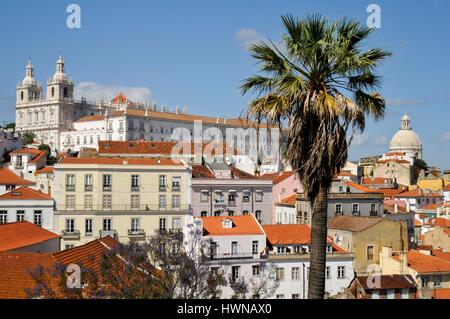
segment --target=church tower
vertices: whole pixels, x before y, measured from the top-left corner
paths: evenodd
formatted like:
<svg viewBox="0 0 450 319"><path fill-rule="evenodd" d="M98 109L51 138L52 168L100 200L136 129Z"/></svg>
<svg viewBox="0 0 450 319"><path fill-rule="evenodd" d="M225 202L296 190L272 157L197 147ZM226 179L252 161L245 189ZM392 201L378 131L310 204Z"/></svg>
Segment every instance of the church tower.
<svg viewBox="0 0 450 319"><path fill-rule="evenodd" d="M31 102L40 100L42 97L42 87L39 85L34 77L34 69L32 64L30 60L26 66L25 74L25 78L17 85L16 90L16 105L26 104Z"/></svg>
<svg viewBox="0 0 450 319"><path fill-rule="evenodd" d="M74 85L72 81L70 81L65 72L65 66L64 61L60 55L56 63L56 69L55 73L51 79L47 83L47 89L46 96L48 101L55 100L64 100L73 101L73 89Z"/></svg>

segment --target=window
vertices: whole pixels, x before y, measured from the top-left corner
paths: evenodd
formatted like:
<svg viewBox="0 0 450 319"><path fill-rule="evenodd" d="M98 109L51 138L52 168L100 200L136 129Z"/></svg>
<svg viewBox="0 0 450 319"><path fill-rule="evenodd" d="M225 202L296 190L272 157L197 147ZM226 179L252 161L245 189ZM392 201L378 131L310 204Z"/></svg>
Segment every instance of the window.
<svg viewBox="0 0 450 319"><path fill-rule="evenodd" d="M176 192L180 191L180 189L181 177L177 176L173 177L172 178L172 191L176 191Z"/></svg>
<svg viewBox="0 0 450 319"><path fill-rule="evenodd" d="M248 210L244 210L242 213L242 215L245 215L243 216L248 215L249 211Z"/></svg>
<svg viewBox="0 0 450 319"><path fill-rule="evenodd" d="M159 178L159 191L166 191L166 176L164 175L160 175Z"/></svg>
<svg viewBox="0 0 450 319"><path fill-rule="evenodd" d="M421 282L422 280L422 288L427 288L428 286L429 281L429 277L423 276Z"/></svg>
<svg viewBox="0 0 450 319"><path fill-rule="evenodd" d="M240 266L232 266L231 268L232 272L231 270L232 275L231 276L231 280L232 282L236 282L239 278Z"/></svg>
<svg viewBox="0 0 450 319"><path fill-rule="evenodd" d="M112 185L112 176L109 174L104 174L103 177L103 191L111 191Z"/></svg>
<svg viewBox="0 0 450 319"><path fill-rule="evenodd" d="M90 135L89 138L89 143L92 144L93 144L93 135Z"/></svg>
<svg viewBox="0 0 450 319"><path fill-rule="evenodd" d="M373 260L374 258L374 246L370 245L372 246L367 246L367 250L366 254L367 260Z"/></svg>
<svg viewBox="0 0 450 319"><path fill-rule="evenodd" d="M75 175L73 174L67 174L66 177L66 191L75 191Z"/></svg>
<svg viewBox="0 0 450 319"><path fill-rule="evenodd" d="M22 90L20 96L21 96L21 100L25 99L24 98L24 93ZM53 96L53 95L52 94L52 96Z"/></svg>
<svg viewBox="0 0 450 319"><path fill-rule="evenodd" d="M88 236L92 236L93 230L93 220L91 219L86 219L85 222L85 235Z"/></svg>
<svg viewBox="0 0 450 319"><path fill-rule="evenodd" d="M138 218L131 218L131 232L137 232L140 228L140 219Z"/></svg>
<svg viewBox="0 0 450 319"><path fill-rule="evenodd" d="M138 195L131 195L131 209L134 210L138 210L140 207L140 196Z"/></svg>
<svg viewBox="0 0 450 319"><path fill-rule="evenodd" d="M229 193L228 197L228 201L229 205L236 205L236 194L234 193Z"/></svg>
<svg viewBox="0 0 450 319"><path fill-rule="evenodd" d="M257 241L252 241L252 254L258 254L259 252L259 242Z"/></svg>
<svg viewBox="0 0 450 319"><path fill-rule="evenodd" d="M84 204L85 210L92 210L93 208L93 206L92 195L85 195L84 198Z"/></svg>
<svg viewBox="0 0 450 319"><path fill-rule="evenodd" d="M131 175L131 191L139 191L139 175Z"/></svg>
<svg viewBox="0 0 450 319"><path fill-rule="evenodd" d="M371 204L370 215L372 216L376 216L378 215L376 207L376 204L374 203Z"/></svg>
<svg viewBox="0 0 450 319"><path fill-rule="evenodd" d="M263 196L263 192L259 190L258 189L255 193L255 201L258 202L262 202Z"/></svg>
<svg viewBox="0 0 450 319"><path fill-rule="evenodd" d="M352 205L352 214L354 215L358 215L360 214L359 209L359 204L355 203L353 204Z"/></svg>
<svg viewBox="0 0 450 319"><path fill-rule="evenodd" d="M18 210L16 214L17 215L16 218L17 222L20 222L25 220L25 211L21 210Z"/></svg>
<svg viewBox="0 0 450 319"><path fill-rule="evenodd" d="M66 208L69 210L74 210L75 208L75 195L66 195Z"/></svg>
<svg viewBox="0 0 450 319"><path fill-rule="evenodd" d="M201 202L207 202L208 200L208 193L210 193L206 190L205 190L201 191L201 193L200 198Z"/></svg>
<svg viewBox="0 0 450 319"><path fill-rule="evenodd" d="M284 299L284 294L277 294L276 297L276 299Z"/></svg>
<svg viewBox="0 0 450 319"><path fill-rule="evenodd" d="M215 203L219 203L220 204L224 203L224 196L222 192L220 191L216 191L214 192L215 196Z"/></svg>
<svg viewBox="0 0 450 319"><path fill-rule="evenodd" d="M260 224L262 221L261 216L262 214L260 210L256 210L255 213L255 217Z"/></svg>
<svg viewBox="0 0 450 319"><path fill-rule="evenodd" d="M172 209L176 210L180 209L180 195L172 195Z"/></svg>
<svg viewBox="0 0 450 319"><path fill-rule="evenodd" d="M166 208L166 195L159 195L159 209L161 210L165 210Z"/></svg>
<svg viewBox="0 0 450 319"><path fill-rule="evenodd" d="M331 277L331 270L330 266L326 266L326 279L330 279Z"/></svg>
<svg viewBox="0 0 450 319"><path fill-rule="evenodd" d="M214 214L215 217L221 216L221 211L215 211Z"/></svg>
<svg viewBox="0 0 450 319"><path fill-rule="evenodd" d="M342 204L336 204L335 207L335 214L338 215L342 215L343 211L342 210Z"/></svg>
<svg viewBox="0 0 450 319"><path fill-rule="evenodd" d="M67 250L73 248L74 248L74 244L66 244L65 246L65 250Z"/></svg>
<svg viewBox="0 0 450 319"><path fill-rule="evenodd" d="M7 211L0 211L0 224L6 224L8 221Z"/></svg>
<svg viewBox="0 0 450 319"><path fill-rule="evenodd" d="M297 281L300 280L300 268L298 267L292 267L291 272L291 277L293 281Z"/></svg>
<svg viewBox="0 0 450 319"><path fill-rule="evenodd" d="M234 216L234 214L235 214L233 210L229 210L228 212L228 216Z"/></svg>
<svg viewBox="0 0 450 319"><path fill-rule="evenodd" d="M85 134L83 137L83 144L86 145L87 143L87 137Z"/></svg>
<svg viewBox="0 0 450 319"><path fill-rule="evenodd" d="M103 231L111 231L112 229L112 222L111 218L106 218L104 219L103 220Z"/></svg>
<svg viewBox="0 0 450 319"><path fill-rule="evenodd" d="M207 217L208 215L208 213L206 211L202 211L201 213L201 217Z"/></svg>
<svg viewBox="0 0 450 319"><path fill-rule="evenodd" d="M65 228L66 232L70 233L74 233L75 229L75 220L73 219L66 219Z"/></svg>
<svg viewBox="0 0 450 319"><path fill-rule="evenodd" d="M300 299L300 294L292 294L292 299Z"/></svg>
<svg viewBox="0 0 450 319"><path fill-rule="evenodd" d="M286 254L287 249L286 246L277 246L277 254Z"/></svg>
<svg viewBox="0 0 450 319"><path fill-rule="evenodd" d="M160 218L159 221L159 229L162 230L166 230L166 218Z"/></svg>
<svg viewBox="0 0 450 319"><path fill-rule="evenodd" d="M434 284L435 288L441 288L441 276L435 276L434 280Z"/></svg>
<svg viewBox="0 0 450 319"><path fill-rule="evenodd" d="M211 256L212 257L216 256L217 254L217 243L215 242L211 242L210 246Z"/></svg>
<svg viewBox="0 0 450 319"><path fill-rule="evenodd" d="M338 279L342 279L345 278L345 266L338 266L337 268L338 276L337 274Z"/></svg>
<svg viewBox="0 0 450 319"><path fill-rule="evenodd" d="M245 202L249 202L250 200L250 191L246 190L244 190L243 193L242 201Z"/></svg>
<svg viewBox="0 0 450 319"><path fill-rule="evenodd" d="M103 195L103 209L106 210L110 210L112 207L112 199L111 195Z"/></svg>
<svg viewBox="0 0 450 319"><path fill-rule="evenodd" d="M258 265L253 265L252 268L252 275L255 276L259 276L260 274L260 266Z"/></svg>
<svg viewBox="0 0 450 319"><path fill-rule="evenodd" d="M236 241L232 241L231 244L231 255L233 256L237 256L238 254L238 242Z"/></svg>
<svg viewBox="0 0 450 319"><path fill-rule="evenodd" d="M43 219L42 216L42 211L34 211L34 224L39 225L37 226L42 226Z"/></svg>
<svg viewBox="0 0 450 319"><path fill-rule="evenodd" d="M64 87L63 92L64 97L68 97L68 91L67 87Z"/></svg>
<svg viewBox="0 0 450 319"><path fill-rule="evenodd" d="M172 218L172 229L177 230L181 229L181 219L177 217L173 217L175 218Z"/></svg>
<svg viewBox="0 0 450 319"><path fill-rule="evenodd" d="M277 267L276 270L276 279L279 281L283 281L284 279L284 268Z"/></svg>
<svg viewBox="0 0 450 319"><path fill-rule="evenodd" d="M92 176L91 174L87 174L86 176L85 174L85 191L92 191Z"/></svg>

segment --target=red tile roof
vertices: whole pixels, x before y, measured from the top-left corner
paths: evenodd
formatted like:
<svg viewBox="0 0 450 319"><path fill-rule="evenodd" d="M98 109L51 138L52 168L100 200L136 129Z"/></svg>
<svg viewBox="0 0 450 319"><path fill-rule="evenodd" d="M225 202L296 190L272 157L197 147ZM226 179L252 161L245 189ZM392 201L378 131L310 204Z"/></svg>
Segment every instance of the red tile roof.
<svg viewBox="0 0 450 319"><path fill-rule="evenodd" d="M450 191L450 184L446 184L448 185L444 186L443 191Z"/></svg>
<svg viewBox="0 0 450 319"><path fill-rule="evenodd" d="M450 262L450 252L445 252L439 249L432 249L431 254L436 257L447 261Z"/></svg>
<svg viewBox="0 0 450 319"><path fill-rule="evenodd" d="M346 230L344 231L358 232L363 231L385 220L380 217L373 217L351 216L337 216L331 220L328 226L329 229Z"/></svg>
<svg viewBox="0 0 450 319"><path fill-rule="evenodd" d="M422 197L443 198L443 195L431 192L427 192L422 189L416 188L416 189L409 191L404 192L395 196L396 197L400 198L409 197Z"/></svg>
<svg viewBox="0 0 450 319"><path fill-rule="evenodd" d="M437 226L445 228L449 228L450 226L450 220L448 220L444 218L431 218L427 224L428 225L433 226Z"/></svg>
<svg viewBox="0 0 450 319"><path fill-rule="evenodd" d="M450 289L448 288L442 288L438 289L434 289L434 294L433 294L434 299L450 299Z"/></svg>
<svg viewBox="0 0 450 319"><path fill-rule="evenodd" d="M35 175L44 174L53 174L54 172L54 167L52 166L47 166L43 168L36 171Z"/></svg>
<svg viewBox="0 0 450 319"><path fill-rule="evenodd" d="M60 165L65 164L82 164L111 165L150 165L173 166L183 166L182 162L176 160L161 158L105 158L84 158L68 157L64 157L59 163Z"/></svg>
<svg viewBox="0 0 450 319"><path fill-rule="evenodd" d="M202 217L204 233L205 236L225 236L248 235L264 235L263 230L253 214L238 216L216 217ZM223 228L223 221L228 219L232 221L233 227L231 228Z"/></svg>
<svg viewBox="0 0 450 319"><path fill-rule="evenodd" d="M47 269L54 266L55 262L51 254L47 253L8 252L0 252L0 299L23 299L28 298L25 289L32 289L37 285L30 274L31 270L36 269L36 267L41 266Z"/></svg>
<svg viewBox="0 0 450 319"><path fill-rule="evenodd" d="M413 269L419 273L450 273L450 262L444 260L437 257L423 254L415 250L411 250L407 252L408 267ZM398 255L391 257L395 260L399 261L400 257Z"/></svg>
<svg viewBox="0 0 450 319"><path fill-rule="evenodd" d="M396 195L400 194L404 192L404 189L393 189L379 188L378 191L382 193L383 193L384 197L394 197Z"/></svg>
<svg viewBox="0 0 450 319"><path fill-rule="evenodd" d="M259 177L262 179L268 179L273 181L273 185L275 185L294 175L296 173L292 171L281 171L283 172L267 173Z"/></svg>
<svg viewBox="0 0 450 319"><path fill-rule="evenodd" d="M213 172L206 166L202 165L193 165L192 168L192 177L195 178L215 178L215 176Z"/></svg>
<svg viewBox="0 0 450 319"><path fill-rule="evenodd" d="M364 192L369 193L381 193L378 190L369 188L365 186L352 182L346 182L346 185L350 186Z"/></svg>
<svg viewBox="0 0 450 319"><path fill-rule="evenodd" d="M34 182L28 181L24 179L17 175L7 168L0 168L0 185L28 185L35 184Z"/></svg>
<svg viewBox="0 0 450 319"><path fill-rule="evenodd" d="M385 159L383 160L378 160L378 163L382 164L391 162L395 162L401 164L410 164L410 162L406 160L394 159Z"/></svg>
<svg viewBox="0 0 450 319"><path fill-rule="evenodd" d="M347 171L341 171L337 173L337 176L350 177L355 177L357 176Z"/></svg>
<svg viewBox="0 0 450 319"><path fill-rule="evenodd" d="M367 185L374 185L390 183L392 182L392 179L386 178L362 178L361 183Z"/></svg>
<svg viewBox="0 0 450 319"><path fill-rule="evenodd" d="M277 205L284 205L291 206L295 206L296 202L297 194L295 193L283 198L282 198L280 202L277 203Z"/></svg>
<svg viewBox="0 0 450 319"><path fill-rule="evenodd" d="M32 159L28 162L31 163L36 163L41 159L47 155L46 151L42 151L38 149L30 148L24 148L19 150L15 150L9 154L12 155L33 155Z"/></svg>
<svg viewBox="0 0 450 319"><path fill-rule="evenodd" d="M105 120L105 116L103 115L88 115L90 116L85 116L77 120L76 122L84 122L97 121L101 121Z"/></svg>
<svg viewBox="0 0 450 319"><path fill-rule="evenodd" d="M264 225L262 226L266 234L268 242L272 245L307 245L311 243L311 227L306 224L278 224L274 225ZM332 238L327 238L328 243L332 244L334 251L342 253L346 252L345 250L335 244L331 239Z"/></svg>
<svg viewBox="0 0 450 319"><path fill-rule="evenodd" d="M413 288L417 288L414 280L411 275L382 275L380 276L358 276L357 279L361 286L365 290L390 289L398 289ZM369 286L369 283L373 283L375 281L377 282L377 286L373 288L373 284Z"/></svg>
<svg viewBox="0 0 450 319"><path fill-rule="evenodd" d="M60 237L60 236L38 226L26 221L18 222L3 224L0 225L0 251L9 251L26 247L37 244Z"/></svg>
<svg viewBox="0 0 450 319"><path fill-rule="evenodd" d="M11 191L0 196L0 200L52 200L53 198L49 195L36 190L32 189L28 187L21 187Z"/></svg>

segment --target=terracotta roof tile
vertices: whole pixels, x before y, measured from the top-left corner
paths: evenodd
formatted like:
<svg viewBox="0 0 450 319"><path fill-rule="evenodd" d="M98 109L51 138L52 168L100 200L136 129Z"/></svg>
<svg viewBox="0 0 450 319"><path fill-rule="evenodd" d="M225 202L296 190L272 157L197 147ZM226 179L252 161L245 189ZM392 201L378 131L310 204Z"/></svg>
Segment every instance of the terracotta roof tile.
<svg viewBox="0 0 450 319"><path fill-rule="evenodd" d="M379 188L378 191L382 193L383 193L384 197L395 197L393 196L398 195L404 192L404 189L396 189L398 188L391 189L383 188Z"/></svg>
<svg viewBox="0 0 450 319"><path fill-rule="evenodd" d="M225 236L248 235L262 235L265 233L256 219L252 213L248 215L235 216L217 217L202 217L204 232L204 236ZM223 221L228 219L232 221L233 227L231 228L223 228Z"/></svg>
<svg viewBox="0 0 450 319"><path fill-rule="evenodd" d="M450 273L450 262L447 261L434 256L428 255L423 254L415 250L411 250L407 252L408 267L413 269L419 273ZM398 255L391 257L395 260L399 261L400 257Z"/></svg>
<svg viewBox="0 0 450 319"><path fill-rule="evenodd" d="M441 288L439 289L435 289L434 292L434 298L437 299L450 299L450 289L448 288Z"/></svg>
<svg viewBox="0 0 450 319"><path fill-rule="evenodd" d="M346 185L350 186L364 192L369 193L381 193L376 189L372 189L362 185L352 182L346 182Z"/></svg>
<svg viewBox="0 0 450 319"><path fill-rule="evenodd" d="M297 198L297 194L295 193L283 198L282 198L280 202L277 203L277 205L281 205L294 206L296 205Z"/></svg>
<svg viewBox="0 0 450 319"><path fill-rule="evenodd" d="M380 276L358 276L357 279L360 284L364 290L391 289L417 288L414 280L411 275L382 275ZM369 288L368 282L373 283L374 280L376 280L378 285L376 287L370 286Z"/></svg>
<svg viewBox="0 0 450 319"><path fill-rule="evenodd" d="M396 197L402 198L405 197L424 197L439 198L443 198L443 195L431 192L427 192L422 189L416 188L416 189L409 191L404 192L395 196Z"/></svg>
<svg viewBox="0 0 450 319"><path fill-rule="evenodd" d="M84 122L97 121L101 121L105 120L105 116L103 115L88 115L90 116L86 116L79 118L81 119L76 120L76 122Z"/></svg>
<svg viewBox="0 0 450 319"><path fill-rule="evenodd" d="M28 187L21 187L11 191L0 196L0 200L52 200L53 198L49 195L36 190L32 189Z"/></svg>
<svg viewBox="0 0 450 319"><path fill-rule="evenodd" d="M450 184L446 184L448 185L444 186L443 191L450 191Z"/></svg>
<svg viewBox="0 0 450 319"><path fill-rule="evenodd" d="M87 164L106 165L146 165L177 166L181 166L184 164L181 162L176 160L161 158L109 158L105 157L103 158L84 158L68 157L64 157L59 163L59 165L70 164L79 164L83 165Z"/></svg>
<svg viewBox="0 0 450 319"><path fill-rule="evenodd" d="M43 168L36 171L35 175L44 174L53 174L54 172L54 167L52 166L47 166Z"/></svg>
<svg viewBox="0 0 450 319"><path fill-rule="evenodd" d="M361 183L367 185L376 185L381 184L392 183L392 179L386 178L362 178Z"/></svg>
<svg viewBox="0 0 450 319"><path fill-rule="evenodd" d="M431 254L436 257L447 261L450 262L450 252L445 252L439 249L432 249Z"/></svg>
<svg viewBox="0 0 450 319"><path fill-rule="evenodd" d="M41 243L56 238L60 238L60 236L38 226L26 221L18 222L3 224L0 225L0 251L9 251Z"/></svg>
<svg viewBox="0 0 450 319"><path fill-rule="evenodd" d="M387 159L381 160L382 159L378 160L378 163L382 164L391 162L395 162L401 164L410 164L410 162L406 160L394 159Z"/></svg>
<svg viewBox="0 0 450 319"><path fill-rule="evenodd" d="M192 168L192 177L195 178L215 178L215 176L214 174L207 166L203 165L193 165Z"/></svg>
<svg viewBox="0 0 450 319"><path fill-rule="evenodd" d="M10 155L30 155L28 154L34 155L38 155L44 152L38 149L32 148L24 148L22 149L15 150L10 153Z"/></svg>
<svg viewBox="0 0 450 319"><path fill-rule="evenodd" d="M269 179L273 181L273 185L275 185L281 182L286 179L295 174L295 172L291 171L281 171L283 172L267 173L259 177L262 179Z"/></svg>
<svg viewBox="0 0 450 319"><path fill-rule="evenodd" d="M29 181L28 181L22 178L7 168L0 168L0 185L31 185L36 183Z"/></svg>

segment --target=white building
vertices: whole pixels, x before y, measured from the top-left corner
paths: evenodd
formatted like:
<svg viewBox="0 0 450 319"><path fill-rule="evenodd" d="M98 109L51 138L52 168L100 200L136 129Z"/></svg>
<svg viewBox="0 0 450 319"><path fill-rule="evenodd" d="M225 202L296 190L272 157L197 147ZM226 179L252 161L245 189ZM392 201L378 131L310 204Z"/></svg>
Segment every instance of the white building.
<svg viewBox="0 0 450 319"><path fill-rule="evenodd" d="M24 178L30 179L34 179L34 173L38 170L46 165L47 152L32 148L24 148L22 149L16 150L10 153L11 158L11 162L9 164L9 169L18 175Z"/></svg>
<svg viewBox="0 0 450 319"><path fill-rule="evenodd" d="M35 224L50 231L54 231L54 200L48 195L27 187L21 187L0 196L0 223L7 223L25 221Z"/></svg>
<svg viewBox="0 0 450 319"><path fill-rule="evenodd" d="M0 195L1 195L15 189L19 187L26 186L34 187L35 185L34 181L29 181L24 179L12 171L5 167L1 168L0 169Z"/></svg>
<svg viewBox="0 0 450 319"><path fill-rule="evenodd" d="M276 224L296 224L303 223L303 216L298 216L297 203L296 199L297 195L296 193L282 199L279 202L275 204L276 218Z"/></svg>
<svg viewBox="0 0 450 319"><path fill-rule="evenodd" d="M415 158L422 159L423 153L422 155L423 149L421 141L418 135L412 129L410 125L411 119L406 115L404 115L401 120L401 125L400 129L393 137L389 145L390 153L384 155L384 157L399 159L406 159L410 161Z"/></svg>
<svg viewBox="0 0 450 319"><path fill-rule="evenodd" d="M4 156L6 152L8 152L17 149L22 148L22 140L19 134L15 132L11 131L13 130L0 129L0 164L5 160Z"/></svg>

